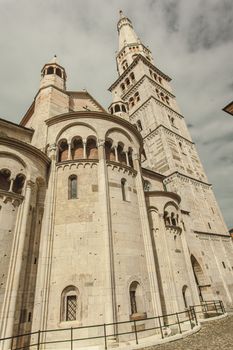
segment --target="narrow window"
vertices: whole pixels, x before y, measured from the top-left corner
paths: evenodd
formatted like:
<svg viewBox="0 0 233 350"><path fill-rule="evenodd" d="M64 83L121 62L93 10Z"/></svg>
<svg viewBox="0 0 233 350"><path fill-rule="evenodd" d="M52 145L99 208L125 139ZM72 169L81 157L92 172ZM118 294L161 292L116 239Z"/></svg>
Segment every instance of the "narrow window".
<svg viewBox="0 0 233 350"><path fill-rule="evenodd" d="M118 112L120 112L120 107L117 103L117 105L115 105L115 113Z"/></svg>
<svg viewBox="0 0 233 350"><path fill-rule="evenodd" d="M226 267L226 266L224 261L222 261L222 264L225 269Z"/></svg>
<svg viewBox="0 0 233 350"><path fill-rule="evenodd" d="M75 295L68 295L66 298L66 321L72 321L76 320L77 302L77 296Z"/></svg>
<svg viewBox="0 0 233 350"><path fill-rule="evenodd" d="M136 290L130 290L130 295L131 309L131 313L133 314L137 313L137 309L136 298Z"/></svg>
<svg viewBox="0 0 233 350"><path fill-rule="evenodd" d="M60 69L58 68L56 68L56 75L59 75L57 76L62 77L62 73Z"/></svg>
<svg viewBox="0 0 233 350"><path fill-rule="evenodd" d="M134 81L135 79L135 77L133 71L130 75L131 80Z"/></svg>
<svg viewBox="0 0 233 350"><path fill-rule="evenodd" d="M71 175L69 178L69 193L68 197L69 199L73 199L77 198L77 176L75 175Z"/></svg>
<svg viewBox="0 0 233 350"><path fill-rule="evenodd" d="M138 120L137 123L138 130L141 131L143 130L142 125L140 120Z"/></svg>
<svg viewBox="0 0 233 350"><path fill-rule="evenodd" d="M126 113L126 108L123 104L122 107L122 111Z"/></svg>
<svg viewBox="0 0 233 350"><path fill-rule="evenodd" d="M49 67L47 71L47 74L51 75L49 74L54 74L54 68L53 67Z"/></svg>
<svg viewBox="0 0 233 350"><path fill-rule="evenodd" d="M208 221L208 225L211 230L211 226L209 222Z"/></svg>

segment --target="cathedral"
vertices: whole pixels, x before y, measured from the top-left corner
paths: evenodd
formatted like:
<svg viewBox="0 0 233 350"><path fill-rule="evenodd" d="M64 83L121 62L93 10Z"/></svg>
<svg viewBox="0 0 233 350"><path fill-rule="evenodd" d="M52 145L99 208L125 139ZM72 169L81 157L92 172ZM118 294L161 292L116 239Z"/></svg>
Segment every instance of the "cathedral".
<svg viewBox="0 0 233 350"><path fill-rule="evenodd" d="M118 77L108 89L112 94L112 102L107 111L86 91L70 91L66 89L67 73L55 57L42 68L39 88L32 103L19 124L0 119L0 319L0 338L42 330L66 328L133 320L139 320L180 311L207 300L222 300L227 309L233 307L233 252L231 238L204 170L171 86L171 78L155 65L151 52L138 37L129 18L121 12L117 27L120 45L116 57Z"/></svg>

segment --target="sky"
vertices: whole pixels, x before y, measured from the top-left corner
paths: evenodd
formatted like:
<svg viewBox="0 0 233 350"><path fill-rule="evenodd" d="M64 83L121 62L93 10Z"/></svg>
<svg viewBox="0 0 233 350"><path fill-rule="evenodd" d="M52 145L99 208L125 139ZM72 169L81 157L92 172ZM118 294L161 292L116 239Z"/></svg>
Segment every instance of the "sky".
<svg viewBox="0 0 233 350"><path fill-rule="evenodd" d="M43 65L52 59L55 53L58 57L58 62L65 67L68 78L67 83L67 90L88 90L106 109L111 102L111 95L107 90L117 77L115 54L118 47L118 40L116 27L120 9L131 19L138 36L152 51L156 66L172 78L172 88L198 150L209 180L212 185L227 224L229 228L233 227L233 118L221 109L233 99L233 0L84 0L0 0L0 117L13 122L18 123L30 105L39 87L40 71Z"/></svg>

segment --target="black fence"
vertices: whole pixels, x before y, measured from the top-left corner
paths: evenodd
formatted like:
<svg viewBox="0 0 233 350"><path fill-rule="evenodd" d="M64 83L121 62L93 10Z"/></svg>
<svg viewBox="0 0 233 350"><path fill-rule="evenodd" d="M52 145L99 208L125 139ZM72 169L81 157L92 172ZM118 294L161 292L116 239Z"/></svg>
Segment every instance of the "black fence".
<svg viewBox="0 0 233 350"><path fill-rule="evenodd" d="M57 344L66 344L65 349L73 350L78 349L79 345L83 347L93 345L99 345L104 349L108 349L110 343L130 342L138 344L141 339L151 336L155 336L159 339L178 334L184 333L194 328L198 323L198 318L207 318L221 315L225 313L224 305L221 300L216 300L212 301L204 301L199 305L190 306L185 311L159 316L120 322L88 326L55 329L51 330L40 330L36 332L26 333L11 337L0 339L0 349L4 349L5 345L7 349L16 350L30 349L39 350L43 347L43 349L57 349L62 348Z"/></svg>

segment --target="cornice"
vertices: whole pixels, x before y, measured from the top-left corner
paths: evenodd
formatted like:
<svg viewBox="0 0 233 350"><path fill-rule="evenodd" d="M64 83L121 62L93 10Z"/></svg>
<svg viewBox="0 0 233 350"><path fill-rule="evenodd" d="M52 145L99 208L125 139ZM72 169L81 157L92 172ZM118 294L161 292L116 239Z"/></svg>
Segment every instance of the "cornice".
<svg viewBox="0 0 233 350"><path fill-rule="evenodd" d="M32 136L34 132L34 130L32 129L30 129L22 125L18 124L15 123L4 119L0 118L0 125L2 124L7 126L11 126L15 128L16 129L21 130L19 131L24 132L30 134L30 136Z"/></svg>
<svg viewBox="0 0 233 350"><path fill-rule="evenodd" d="M169 110L169 112L175 113L175 115L181 118L183 118L185 117L173 109L169 106L168 106L164 103L156 98L152 95L136 109L133 113L128 116L131 117L139 111L137 110L141 110L139 109L144 106L144 105L150 101L150 99L154 99L156 102Z"/></svg>
<svg viewBox="0 0 233 350"><path fill-rule="evenodd" d="M4 137L0 136L0 145L3 145L13 147L11 148L22 150L32 155L47 165L50 164L50 160L48 156L44 153L35 147L31 145L24 142L18 140L14 138Z"/></svg>
<svg viewBox="0 0 233 350"><path fill-rule="evenodd" d="M180 171L176 171L171 174L167 175L165 179L164 178L164 183L167 183L171 181L172 180L171 178L175 176L182 178L184 178L190 180L199 184L205 185L205 186L209 187L213 186L209 183L207 183L197 179L189 176L185 174L178 172Z"/></svg>
<svg viewBox="0 0 233 350"><path fill-rule="evenodd" d="M45 121L48 126L50 126L61 122L64 121L76 119L87 118L91 118L107 120L123 126L130 130L137 138L139 141L141 148L143 144L143 140L142 137L140 133L131 123L127 121L122 118L104 112L88 111L77 111L79 112L74 112L61 114L56 116L54 116L46 120Z"/></svg>
<svg viewBox="0 0 233 350"><path fill-rule="evenodd" d="M151 135L155 132L160 128L163 128L168 132L175 135L179 138L186 141L187 142L192 145L196 144L195 143L186 138L179 134L168 128L162 124L159 125L153 130L144 137L142 138L145 139Z"/></svg>
<svg viewBox="0 0 233 350"><path fill-rule="evenodd" d="M137 56L129 66L114 83L110 86L108 90L111 92L115 86L117 86L119 82L121 82L127 75L131 70L140 60L144 63L151 68L160 75L167 81L171 81L171 79L170 77L166 75L156 67L143 56L140 54L137 55Z"/></svg>
<svg viewBox="0 0 233 350"><path fill-rule="evenodd" d="M146 191L145 194L146 196L153 197L166 197L174 199L179 205L181 201L181 197L178 194L174 192L164 191Z"/></svg>

